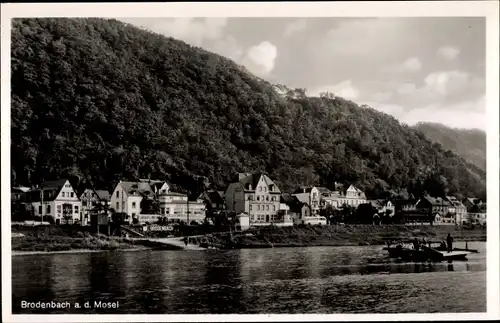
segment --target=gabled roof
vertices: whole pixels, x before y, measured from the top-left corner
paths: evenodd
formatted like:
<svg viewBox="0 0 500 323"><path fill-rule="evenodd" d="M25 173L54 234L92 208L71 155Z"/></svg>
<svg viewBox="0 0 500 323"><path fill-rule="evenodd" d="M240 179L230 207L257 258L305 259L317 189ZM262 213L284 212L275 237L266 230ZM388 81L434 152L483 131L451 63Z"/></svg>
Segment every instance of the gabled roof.
<svg viewBox="0 0 500 323"><path fill-rule="evenodd" d="M328 194L332 193L332 191L325 187L317 187L318 191L322 194L324 193L328 193Z"/></svg>
<svg viewBox="0 0 500 323"><path fill-rule="evenodd" d="M209 190L204 192L200 195L204 195L211 203L221 204L224 204L224 199L222 194L221 193L221 192L213 190Z"/></svg>
<svg viewBox="0 0 500 323"><path fill-rule="evenodd" d="M40 186L41 189L61 189L68 180L66 179L57 179L59 180L47 181L43 182Z"/></svg>
<svg viewBox="0 0 500 323"><path fill-rule="evenodd" d="M426 200L433 206L449 206L451 205L450 202L440 197L436 197L436 198L430 196L426 196L422 198Z"/></svg>
<svg viewBox="0 0 500 323"><path fill-rule="evenodd" d="M255 189L260 179L263 177L265 182L269 185L274 185L275 187L275 193L279 193L280 191L278 187L274 182L275 181L271 180L267 174L262 172L258 172L260 173L249 174L245 173L240 173L239 176L239 181L235 183L240 184L244 189L246 191L255 191Z"/></svg>
<svg viewBox="0 0 500 323"><path fill-rule="evenodd" d="M43 200L48 202L49 201L54 201L65 184L69 180L65 179L57 179L59 180L47 181L42 183L39 188L27 192L27 200L30 202L37 202L41 201L42 197L42 189L43 191Z"/></svg>
<svg viewBox="0 0 500 323"><path fill-rule="evenodd" d="M297 197L288 193L282 193L280 197L280 202L289 205L299 204L301 203Z"/></svg>
<svg viewBox="0 0 500 323"><path fill-rule="evenodd" d="M128 195L141 195L147 197L153 197L154 195L154 191L153 189L148 183L144 182L135 182L121 181L120 184L127 194Z"/></svg>
<svg viewBox="0 0 500 323"><path fill-rule="evenodd" d="M109 201L110 199L110 195L109 191L105 190L95 190L95 192L98 197L101 201Z"/></svg>

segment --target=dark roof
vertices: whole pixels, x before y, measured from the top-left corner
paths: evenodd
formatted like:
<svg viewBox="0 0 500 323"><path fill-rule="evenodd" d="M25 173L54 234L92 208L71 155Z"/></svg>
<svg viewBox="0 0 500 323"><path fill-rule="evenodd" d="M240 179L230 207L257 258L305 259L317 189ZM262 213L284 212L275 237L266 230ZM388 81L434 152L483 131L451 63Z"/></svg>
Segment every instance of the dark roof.
<svg viewBox="0 0 500 323"><path fill-rule="evenodd" d="M142 195L148 197L152 197L154 193L152 188L149 183L143 182L135 182L121 181L120 183L125 191L126 191L128 195Z"/></svg>
<svg viewBox="0 0 500 323"><path fill-rule="evenodd" d="M110 195L109 191L105 190L95 190L95 192L98 197L101 201L109 201L110 199Z"/></svg>
<svg viewBox="0 0 500 323"><path fill-rule="evenodd" d="M30 202L36 202L41 201L41 193L43 189L43 201L51 201L55 200L66 182L69 180L65 179L57 179L59 180L47 181L43 182L40 187L30 191L31 192L27 192L27 200Z"/></svg>
<svg viewBox="0 0 500 323"><path fill-rule="evenodd" d="M277 186L272 179L271 180L267 174L268 173L261 172L260 172L252 174L242 173L239 174L239 180L238 182L242 185L245 190L250 191L255 191L255 189L261 177L263 176L276 186L276 193L279 193L279 190ZM249 186L249 185L251 185L251 190Z"/></svg>
<svg viewBox="0 0 500 323"><path fill-rule="evenodd" d="M211 203L222 204L224 204L224 199L222 194L221 193L221 192L213 190L209 190L202 193Z"/></svg>
<svg viewBox="0 0 500 323"><path fill-rule="evenodd" d="M68 180L66 179L57 179L59 180L47 181L43 182L40 186L40 188L47 189L61 189Z"/></svg>
<svg viewBox="0 0 500 323"><path fill-rule="evenodd" d="M282 193L280 197L280 202L289 205L295 205L302 204L302 202L295 196L288 193Z"/></svg>
<svg viewBox="0 0 500 323"><path fill-rule="evenodd" d="M318 191L321 193L332 193L332 191L325 187L317 187Z"/></svg>
<svg viewBox="0 0 500 323"><path fill-rule="evenodd" d="M427 200L431 205L436 206L450 206L450 202L440 197L436 197L436 198L429 196L425 196L423 199Z"/></svg>

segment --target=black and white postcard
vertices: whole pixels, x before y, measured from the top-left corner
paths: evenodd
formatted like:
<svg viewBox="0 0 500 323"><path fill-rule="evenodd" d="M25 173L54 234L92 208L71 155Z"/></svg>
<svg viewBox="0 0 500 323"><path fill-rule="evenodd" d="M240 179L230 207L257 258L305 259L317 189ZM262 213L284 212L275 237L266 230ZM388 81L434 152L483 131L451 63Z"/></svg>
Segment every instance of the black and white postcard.
<svg viewBox="0 0 500 323"><path fill-rule="evenodd" d="M499 1L430 2L336 2L33 4L2 4L2 305L4 322L93 322L264 320L382 320L499 319L499 193L499 110Z"/></svg>

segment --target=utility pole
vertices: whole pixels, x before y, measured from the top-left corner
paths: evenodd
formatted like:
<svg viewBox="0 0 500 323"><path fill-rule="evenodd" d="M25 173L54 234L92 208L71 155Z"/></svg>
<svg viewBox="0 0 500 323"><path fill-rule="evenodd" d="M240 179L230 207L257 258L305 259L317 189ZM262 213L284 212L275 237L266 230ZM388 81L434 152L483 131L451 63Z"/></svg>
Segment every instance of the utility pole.
<svg viewBox="0 0 500 323"><path fill-rule="evenodd" d="M187 225L190 225L189 218L189 192L188 190L187 197Z"/></svg>
<svg viewBox="0 0 500 323"><path fill-rule="evenodd" d="M44 191L42 187L41 190L41 225L43 225L43 221L44 207Z"/></svg>

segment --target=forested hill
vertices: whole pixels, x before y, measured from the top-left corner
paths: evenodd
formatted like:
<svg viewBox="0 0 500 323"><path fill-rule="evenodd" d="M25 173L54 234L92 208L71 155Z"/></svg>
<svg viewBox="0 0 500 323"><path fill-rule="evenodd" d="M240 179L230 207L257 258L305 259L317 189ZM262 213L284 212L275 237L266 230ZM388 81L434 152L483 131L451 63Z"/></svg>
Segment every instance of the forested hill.
<svg viewBox="0 0 500 323"><path fill-rule="evenodd" d="M69 175L74 185L111 189L118 180L145 178L165 179L174 184L174 188L199 192L207 182L223 190L236 172L267 171L286 192L299 184L315 184L331 187L334 182L351 182L366 190L368 195L383 196L382 192L392 188L405 188L418 195L425 191L436 196L445 192L485 197L485 172L437 144L431 142L422 134L387 115L339 98L307 98L302 90L291 90L284 96L277 94L273 86L255 77L230 60L176 40L141 30L114 20L90 19L22 19L13 21L12 39L12 163L14 184L35 184L41 181Z"/></svg>
<svg viewBox="0 0 500 323"><path fill-rule="evenodd" d="M421 131L430 139L441 144L444 148L455 152L470 162L484 170L486 170L486 134L484 131L477 129L461 129L451 128L438 123L420 123L415 126L415 128Z"/></svg>

